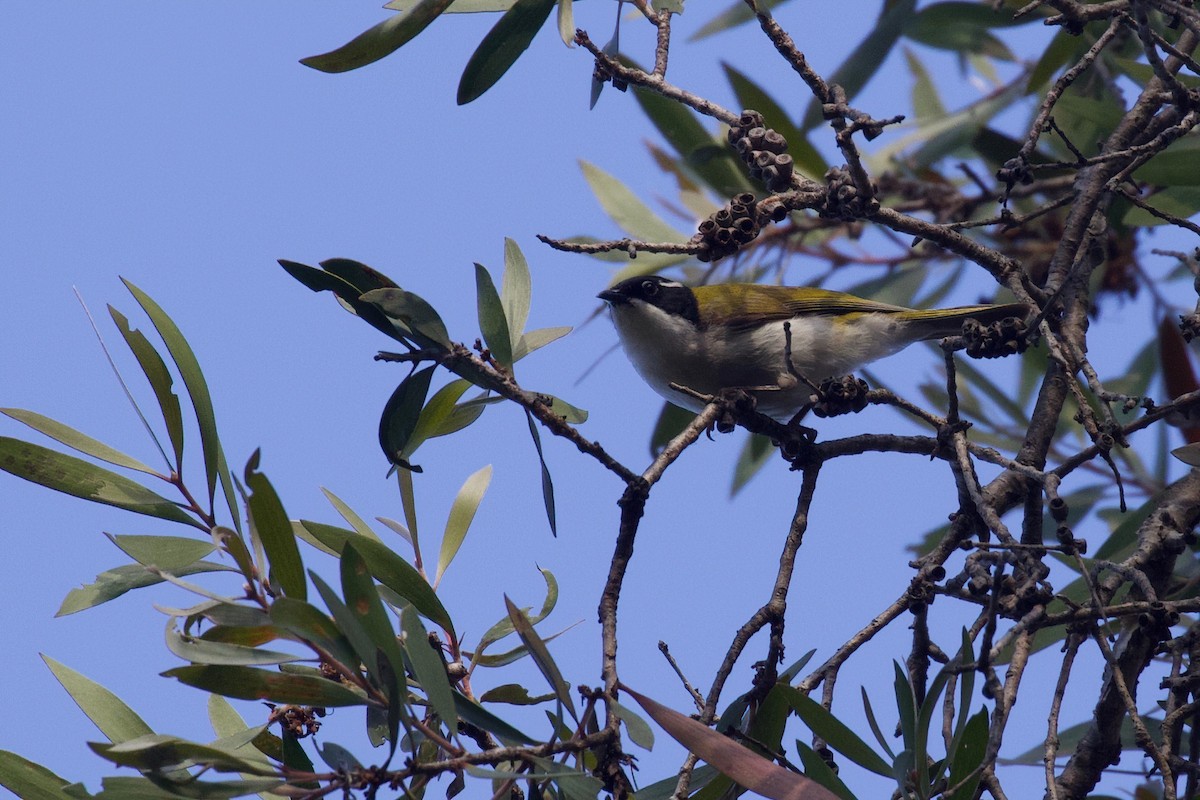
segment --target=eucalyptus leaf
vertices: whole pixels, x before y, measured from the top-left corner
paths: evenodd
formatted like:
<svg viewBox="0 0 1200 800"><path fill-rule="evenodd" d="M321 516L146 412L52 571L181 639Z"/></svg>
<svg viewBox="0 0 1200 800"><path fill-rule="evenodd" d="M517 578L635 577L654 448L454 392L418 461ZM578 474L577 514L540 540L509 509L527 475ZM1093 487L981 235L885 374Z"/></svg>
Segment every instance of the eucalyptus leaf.
<svg viewBox="0 0 1200 800"><path fill-rule="evenodd" d="M78 458L37 445L6 437L0 437L0 469L21 478L63 493L138 513L188 525L207 531L206 527L174 503L126 477Z"/></svg>
<svg viewBox="0 0 1200 800"><path fill-rule="evenodd" d="M77 451L114 465L141 472L157 477L164 477L158 472L137 459L123 453L66 425L32 411L12 408L0 408L0 413L10 417Z"/></svg>
<svg viewBox="0 0 1200 800"><path fill-rule="evenodd" d="M463 105L477 99L496 83L528 47L555 5L555 0L516 0L484 38L472 55L460 79L457 95L458 104Z"/></svg>
<svg viewBox="0 0 1200 800"><path fill-rule="evenodd" d="M194 665L171 669L161 674L165 677L174 678L187 685L232 698L253 701L268 701L300 705L335 707L365 705L367 701L363 694L334 681L319 677L287 674L249 667L217 665Z"/></svg>
<svg viewBox="0 0 1200 800"><path fill-rule="evenodd" d="M108 689L66 666L43 654L42 658L59 682L81 709L110 742L119 743L153 733L152 729L123 701Z"/></svg>
<svg viewBox="0 0 1200 800"><path fill-rule="evenodd" d="M345 72L367 65L387 56L420 34L427 26L450 6L453 0L420 0L403 12L374 26L339 48L326 53L301 59L301 64L329 73Z"/></svg>
<svg viewBox="0 0 1200 800"><path fill-rule="evenodd" d="M489 464L468 477L455 497L446 524L438 560L434 584L438 584L460 547L491 480L492 468Z"/></svg>

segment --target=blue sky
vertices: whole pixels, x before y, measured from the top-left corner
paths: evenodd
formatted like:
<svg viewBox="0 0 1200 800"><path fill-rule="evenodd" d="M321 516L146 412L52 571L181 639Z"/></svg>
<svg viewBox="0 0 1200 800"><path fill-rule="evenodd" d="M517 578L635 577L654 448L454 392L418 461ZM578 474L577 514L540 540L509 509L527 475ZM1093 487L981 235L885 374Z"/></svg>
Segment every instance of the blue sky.
<svg viewBox="0 0 1200 800"><path fill-rule="evenodd" d="M504 236L515 238L530 261L534 284L531 326L577 325L576 333L519 365L518 376L529 388L551 391L592 412L583 430L636 470L648 463L646 443L660 405L618 352L607 319L588 321L611 271L598 261L552 252L534 239L536 233L617 235L583 182L577 160L591 161L652 198L674 192L647 157L643 141L654 136L630 97L608 89L596 110L587 111L591 61L546 31L498 87L466 108L453 105L458 74L493 18L447 18L395 56L358 72L331 77L296 62L337 45L384 17L376 3L259 2L83 4L48 1L0 6L0 145L7 156L0 189L0 406L35 409L152 462L155 454L115 382L72 290L77 287L139 392L137 369L123 353L104 306L109 302L147 328L117 276L128 278L156 298L187 334L207 372L229 461L239 469L256 447L291 516L337 522L319 487L328 487L365 517L402 515L374 436L378 415L401 372L370 359L388 340L290 279L274 262L279 257L310 263L338 255L369 263L435 304L456 339L476 338L473 261L500 272ZM53 620L66 591L125 561L101 533L183 533L166 524L83 503L0 474L0 528L8 565L0 589L6 720L0 744L96 789L106 767L82 742L98 736L37 657L41 651L115 690L159 731L207 739L203 697L156 675L178 663L162 646L163 617L150 606L184 604L184 595L167 589L135 592L103 607ZM458 485L485 463L496 466L492 486L440 594L470 640L503 615L503 593L528 606L541 601L539 566L552 570L562 583L562 599L546 630L578 624L551 647L571 683L599 681L596 606L616 530L619 483L561 441L545 441L559 497L559 536L551 538L542 514L536 458L518 410L494 407L466 435L429 443L419 452L418 505L431 550ZM727 491L740 437L701 441L671 470L651 500L622 599L622 679L662 702L686 710L688 700L656 648L664 638L693 682L706 686L736 627L766 599L800 481L778 462L733 501ZM824 471L793 587L788 657L816 648L821 659L903 590L910 577L903 548L954 508L953 488L944 467L917 459L882 456L830 464ZM723 57L801 107L807 92L751 29L673 51L671 77L718 102L732 102L716 62ZM856 1L859 19L823 20L825 6L795 2L779 15L818 70L829 72L864 32L878 5ZM852 720L860 684L884 701L890 694L890 659L905 652L903 629L896 629L842 675L838 691ZM904 111L909 87L900 61L862 100L879 117ZM880 367L903 390L936 373L935 356L921 349ZM823 435L904 428L893 414L875 411L821 425ZM1036 744L1046 721L1044 698L1019 707L1013 753ZM661 778L678 766L680 754L663 736L643 762L642 778ZM581 3L577 21L603 42L612 30L608 3ZM646 25L627 24L622 43L637 59L650 61ZM1145 317L1134 304L1106 310L1106 331ZM734 673L728 696L748 684L759 643ZM695 2L676 28L684 36L704 21ZM0 435L27 436L20 424L0 418ZM356 728L344 710L329 725ZM514 679L482 675L482 686Z"/></svg>

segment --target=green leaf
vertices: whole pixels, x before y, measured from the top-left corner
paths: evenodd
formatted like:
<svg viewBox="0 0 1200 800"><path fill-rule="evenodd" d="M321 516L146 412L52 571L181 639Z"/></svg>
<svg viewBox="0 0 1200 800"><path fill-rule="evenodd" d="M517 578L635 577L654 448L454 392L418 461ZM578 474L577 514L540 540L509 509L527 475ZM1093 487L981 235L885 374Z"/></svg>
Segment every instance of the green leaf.
<svg viewBox="0 0 1200 800"><path fill-rule="evenodd" d="M516 354L523 339L531 302L532 282L527 261L517 243L510 238L505 238L504 258L505 266L500 294L511 338L511 346L514 361L518 358ZM574 34L573 26L570 34Z"/></svg>
<svg viewBox="0 0 1200 800"><path fill-rule="evenodd" d="M685 242L689 237L664 221L638 198L627 186L609 173L586 161L579 161L586 181L607 215L624 231L632 237L649 242Z"/></svg>
<svg viewBox="0 0 1200 800"><path fill-rule="evenodd" d="M301 59L299 63L327 73L339 73L355 69L374 62L387 56L417 36L450 5L453 0L421 0L405 13L394 16L372 27L341 47L326 53Z"/></svg>
<svg viewBox="0 0 1200 800"><path fill-rule="evenodd" d="M694 42L733 28L739 26L755 19L754 11L742 0L737 0L725 10L707 22L688 38L688 42ZM757 6L769 14L769 10L784 4L788 0L758 0Z"/></svg>
<svg viewBox="0 0 1200 800"><path fill-rule="evenodd" d="M723 69L742 109L754 109L762 114L767 125L782 135L788 144L787 151L794 159L797 168L806 177L821 181L829 165L798 127L793 123L786 110L759 85L746 75L727 63L722 62Z"/></svg>
<svg viewBox="0 0 1200 800"><path fill-rule="evenodd" d="M457 713L455 701L440 650L435 651L431 645L431 638L421 623L414 608L410 607L401 611L401 626L405 635L405 649L417 680L424 691L431 706L452 733L457 731Z"/></svg>
<svg viewBox="0 0 1200 800"><path fill-rule="evenodd" d="M78 458L37 445L6 437L0 437L0 469L23 479L69 495L162 519L189 525L202 530L208 529L172 502L130 479Z"/></svg>
<svg viewBox="0 0 1200 800"><path fill-rule="evenodd" d="M909 70L913 75L912 103L917 121L921 124L927 123L946 114L946 109L940 98L936 87L929 73L924 64L913 50L905 46L903 51Z"/></svg>
<svg viewBox="0 0 1200 800"><path fill-rule="evenodd" d="M271 621L297 638L311 642L319 647L345 667L352 668L356 667L357 660L353 647L329 616L308 602L284 597L275 600L270 609L270 617Z"/></svg>
<svg viewBox="0 0 1200 800"><path fill-rule="evenodd" d="M395 332L405 339L410 339L420 347L447 350L451 344L445 324L430 304L418 295L398 288L379 288L365 292L359 297L362 301L374 307L396 327Z"/></svg>
<svg viewBox="0 0 1200 800"><path fill-rule="evenodd" d="M512 340L504 306L489 273L481 264L475 263L478 321L484 340L496 361L504 367L510 367L513 361Z"/></svg>
<svg viewBox="0 0 1200 800"><path fill-rule="evenodd" d="M251 492L248 502L249 515L270 564L272 581L277 582L286 596L302 600L306 599L307 588L302 560L292 527L277 493L265 475L257 471L260 452L256 450L248 462L244 474L246 485Z"/></svg>
<svg viewBox="0 0 1200 800"><path fill-rule="evenodd" d="M858 800L833 769L810 747L800 740L796 740L795 744L800 757L804 772L809 777L836 794L842 800Z"/></svg>
<svg viewBox="0 0 1200 800"><path fill-rule="evenodd" d="M1186 219L1200 212L1200 186L1173 186L1153 194L1145 199L1146 204L1157 210L1176 217ZM1171 224L1169 220L1161 218L1142 208L1132 206L1122 218L1123 223L1130 226L1144 226L1148 227Z"/></svg>
<svg viewBox="0 0 1200 800"><path fill-rule="evenodd" d="M161 356L144 334L131 328L126 317L110 305L107 309L150 384L157 400L174 453L176 472L181 470L185 438L180 401L172 389L174 381Z"/></svg>
<svg viewBox="0 0 1200 800"><path fill-rule="evenodd" d="M162 477L159 473L139 460L125 454L66 425L32 411L12 408L0 408L1 413L19 421L55 440L85 454L114 465L141 472L158 477Z"/></svg>
<svg viewBox="0 0 1200 800"><path fill-rule="evenodd" d="M746 440L737 460L730 491L731 497L736 495L765 465L775 450L770 438L756 434L751 434Z"/></svg>
<svg viewBox="0 0 1200 800"><path fill-rule="evenodd" d="M93 583L71 590L64 599L55 616L66 616L105 603L122 595L131 590L161 583L164 579L159 575L149 571L139 563L119 567L100 573ZM188 567L173 569L172 574L180 577L207 572L222 571L236 571L228 565L202 561Z"/></svg>
<svg viewBox="0 0 1200 800"><path fill-rule="evenodd" d="M356 550L361 553L376 579L408 601L424 616L454 636L454 628L452 620L428 583L417 570L381 543L344 529L309 521L302 521L302 525L316 538L336 552L340 552L347 542L351 542Z"/></svg>
<svg viewBox="0 0 1200 800"><path fill-rule="evenodd" d="M556 508L553 482L552 477L545 460L538 426L531 412L526 410L527 425L538 456L541 474L541 482L544 506L549 526L553 536L557 537Z"/></svg>
<svg viewBox="0 0 1200 800"><path fill-rule="evenodd" d="M570 424L581 424L587 421L588 417L588 412L569 403L553 395L545 393L538 393L543 400L548 402L549 407L552 412L560 417L566 422Z"/></svg>
<svg viewBox="0 0 1200 800"><path fill-rule="evenodd" d="M1178 459L1184 463L1194 467L1200 467L1200 442L1196 442L1171 450L1171 455Z"/></svg>
<svg viewBox="0 0 1200 800"><path fill-rule="evenodd" d="M1012 62L1016 58L1006 45L990 32L991 28L1013 26L1035 21L1034 15L1026 15L1022 20L1014 20L1011 13L989 5L959 0L931 4L904 20L904 36L931 47L962 53L978 54Z"/></svg>
<svg viewBox="0 0 1200 800"><path fill-rule="evenodd" d="M352 508L336 495L325 487L321 487L322 492L342 518L358 533L369 538L379 539L378 535L368 525Z"/></svg>
<svg viewBox="0 0 1200 800"><path fill-rule="evenodd" d="M634 90L634 98L663 137L682 158L688 168L721 196L730 197L753 188L748 175L723 136L717 138L705 128L691 109L656 92L645 90ZM681 236L668 241L686 241L688 237Z"/></svg>
<svg viewBox="0 0 1200 800"><path fill-rule="evenodd" d="M726 736L685 715L681 714L627 688L622 686L623 691L633 697L648 715L673 738L702 759L745 788L764 797L782 800L794 800L801 797L807 800L839 800L837 796L807 777L791 772L760 756Z"/></svg>
<svg viewBox="0 0 1200 800"><path fill-rule="evenodd" d="M537 740L525 734L478 704L470 700L455 690L453 694L456 706L456 712L459 718L493 734L505 744L511 746L536 744Z"/></svg>
<svg viewBox="0 0 1200 800"><path fill-rule="evenodd" d="M572 332L572 326L558 326L536 329L522 334L514 346L513 357L515 363L531 353Z"/></svg>
<svg viewBox="0 0 1200 800"><path fill-rule="evenodd" d="M967 723L964 734L957 749L950 756L951 763L948 784L950 786L958 785L982 765L986 751L989 728L987 709L980 709ZM972 800L975 796L982 774L981 769L957 791L946 796L946 800Z"/></svg>
<svg viewBox="0 0 1200 800"><path fill-rule="evenodd" d="M15 796L24 800L71 800L73 796L62 790L71 783L58 776L48 769L9 751L0 750L0 785L12 792Z"/></svg>
<svg viewBox="0 0 1200 800"><path fill-rule="evenodd" d="M534 629L527 616L505 595L505 602L509 617L517 634L528 649L536 665L557 695L559 701L568 711L574 719L578 720L572 701L569 687L541 638Z"/></svg>
<svg viewBox="0 0 1200 800"><path fill-rule="evenodd" d="M223 457L216 427L215 415L209 390L194 351L174 322L153 299L130 281L121 279L149 317L175 363L190 398L199 428L208 489L208 503L212 504ZM220 477L231 513L236 517L236 504L228 474L221 474Z"/></svg>
<svg viewBox="0 0 1200 800"><path fill-rule="evenodd" d="M457 95L457 104L463 105L476 99L492 87L527 48L549 15L556 0L517 0L486 35L472 55L460 79Z"/></svg>
<svg viewBox="0 0 1200 800"><path fill-rule="evenodd" d="M827 79L828 83L843 86L851 104L855 102L855 97L886 61L886 57L903 32L905 24L915 15L916 0L900 0L884 5L874 27L842 63ZM809 104L801 125L803 130L811 130L823 121L822 105L814 98Z"/></svg>
<svg viewBox="0 0 1200 800"><path fill-rule="evenodd" d="M307 675L288 674L241 666L213 665L195 665L175 668L160 674L165 677L174 678L187 685L232 698L246 700L261 700L299 705L339 707L366 704L366 699L362 694L331 680Z"/></svg>
<svg viewBox="0 0 1200 800"><path fill-rule="evenodd" d="M847 726L821 705L793 687L779 684L772 691L781 691L799 718L818 736L824 740L833 748L863 768L885 777L892 777L892 767Z"/></svg>
<svg viewBox="0 0 1200 800"><path fill-rule="evenodd" d="M217 546L212 542L181 537L142 535L109 535L110 539L124 552L141 565L155 567L164 571L173 572L190 566L214 551Z"/></svg>
<svg viewBox="0 0 1200 800"><path fill-rule="evenodd" d="M175 618L169 621L166 631L166 643L168 650L181 658L194 664L213 664L257 666L298 661L305 657L288 653L219 642L208 641L182 633L176 627Z"/></svg>
<svg viewBox="0 0 1200 800"><path fill-rule="evenodd" d="M444 573L458 551L490 482L492 474L492 466L488 465L468 477L454 499L446 524L438 560L434 585L439 584Z"/></svg>
<svg viewBox="0 0 1200 800"><path fill-rule="evenodd" d="M670 441L682 432L695 418L695 413L665 401L651 436L650 445L650 453L652 458L656 458Z"/></svg>
<svg viewBox="0 0 1200 800"><path fill-rule="evenodd" d="M273 775L275 771L272 765L261 757L247 757L218 746L197 744L168 735L148 734L138 738L115 744L90 743L91 749L103 757L119 765L145 770L161 771L179 767L204 766L221 771L237 771L260 775ZM278 785L280 781L274 780L268 786Z"/></svg>
<svg viewBox="0 0 1200 800"><path fill-rule="evenodd" d="M652 729L644 719L626 706L619 703L613 703L615 708L624 726L631 742L648 751L652 751L654 744L654 734Z"/></svg>
<svg viewBox="0 0 1200 800"><path fill-rule="evenodd" d="M457 404L460 397L473 384L463 379L457 379L440 388L424 405L404 446L400 451L400 458L408 461L413 453L428 439L453 433L466 427L475 421L482 413L485 407L484 403L471 403Z"/></svg>
<svg viewBox="0 0 1200 800"><path fill-rule="evenodd" d="M389 463L411 469L404 454L410 455L420 443L412 444L420 419L434 371L437 366L430 366L406 376L389 398L380 417L378 437L381 448Z"/></svg>
<svg viewBox="0 0 1200 800"><path fill-rule="evenodd" d="M153 733L152 729L126 704L110 690L43 654L42 658L59 682L88 717L109 741L119 743Z"/></svg>
<svg viewBox="0 0 1200 800"><path fill-rule="evenodd" d="M554 693L534 696L530 695L526 687L518 684L504 684L492 688L483 693L480 697L480 702L504 703L514 705L535 705L557 698Z"/></svg>

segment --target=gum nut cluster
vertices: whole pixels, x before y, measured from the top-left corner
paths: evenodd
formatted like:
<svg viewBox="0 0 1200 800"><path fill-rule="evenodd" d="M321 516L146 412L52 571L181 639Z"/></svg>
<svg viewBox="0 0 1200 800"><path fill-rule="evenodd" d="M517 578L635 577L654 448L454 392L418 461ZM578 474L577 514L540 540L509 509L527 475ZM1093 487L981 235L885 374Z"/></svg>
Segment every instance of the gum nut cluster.
<svg viewBox="0 0 1200 800"><path fill-rule="evenodd" d="M728 140L748 166L752 177L763 181L770 192L782 192L790 187L794 168L793 158L785 152L788 146L784 137L775 130L765 127L762 115L755 111L745 110L728 132Z"/></svg>
<svg viewBox="0 0 1200 800"><path fill-rule="evenodd" d="M700 223L697 234L692 237L692 242L696 244L706 244L708 248L698 253L696 257L703 262L716 261L735 252L742 246L752 241L759 233L761 228L758 218L757 202L751 193L742 193L735 196L731 202Z"/></svg>
<svg viewBox="0 0 1200 800"><path fill-rule="evenodd" d="M966 344L965 352L972 358L998 358L1024 352L1028 347L1027 329L1025 321L1017 317L1011 317L986 325L981 324L977 320L969 319L964 322L962 334Z"/></svg>

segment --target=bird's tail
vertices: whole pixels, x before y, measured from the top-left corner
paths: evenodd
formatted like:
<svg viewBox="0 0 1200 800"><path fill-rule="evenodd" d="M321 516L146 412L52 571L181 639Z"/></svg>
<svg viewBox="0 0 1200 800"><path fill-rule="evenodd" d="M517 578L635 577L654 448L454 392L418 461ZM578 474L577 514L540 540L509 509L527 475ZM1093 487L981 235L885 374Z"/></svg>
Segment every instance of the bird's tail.
<svg viewBox="0 0 1200 800"><path fill-rule="evenodd" d="M923 339L933 339L956 335L962 332L962 323L969 319L974 319L985 325L1014 317L1024 320L1032 316L1033 308L1020 302L1011 304L970 306L940 309L911 310L904 315L921 331Z"/></svg>

